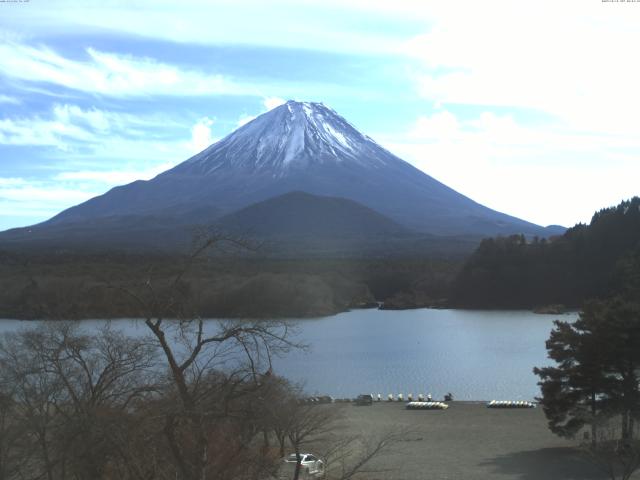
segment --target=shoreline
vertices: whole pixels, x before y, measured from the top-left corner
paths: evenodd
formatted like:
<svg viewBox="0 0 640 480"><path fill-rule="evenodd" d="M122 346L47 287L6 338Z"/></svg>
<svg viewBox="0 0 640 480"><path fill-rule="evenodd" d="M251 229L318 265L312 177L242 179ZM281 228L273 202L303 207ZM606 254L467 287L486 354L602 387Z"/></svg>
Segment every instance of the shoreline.
<svg viewBox="0 0 640 480"><path fill-rule="evenodd" d="M579 308L568 308L558 312L535 308L513 308L491 307L458 307L451 305L428 306L420 305L408 307L391 307L385 308L382 301L378 305L364 306L357 306L329 312L313 313L302 313L298 315L275 316L263 315L259 316L243 315L201 315L206 320L226 319L255 321L259 320L279 320L283 321L308 320L330 317L353 311L364 310L397 311L426 310L447 310L493 312L526 312L538 315L570 315L579 313ZM89 316L81 316L63 319L56 317L41 316L37 318L29 316L8 318L4 318L0 311L0 321L19 321L23 322L40 321L83 321L106 320L110 321L133 320L142 320L144 317L126 316L95 315Z"/></svg>

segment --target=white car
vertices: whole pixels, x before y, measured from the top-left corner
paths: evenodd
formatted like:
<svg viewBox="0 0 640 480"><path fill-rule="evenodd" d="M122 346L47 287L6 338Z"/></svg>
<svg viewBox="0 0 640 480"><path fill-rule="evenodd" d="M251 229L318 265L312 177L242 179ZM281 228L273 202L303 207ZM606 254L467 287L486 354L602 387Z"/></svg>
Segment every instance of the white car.
<svg viewBox="0 0 640 480"><path fill-rule="evenodd" d="M312 454L308 453L301 453L301 463L299 479L323 478L325 473L325 465L323 460ZM284 458L286 476L293 479L293 475L297 461L297 455L294 453Z"/></svg>

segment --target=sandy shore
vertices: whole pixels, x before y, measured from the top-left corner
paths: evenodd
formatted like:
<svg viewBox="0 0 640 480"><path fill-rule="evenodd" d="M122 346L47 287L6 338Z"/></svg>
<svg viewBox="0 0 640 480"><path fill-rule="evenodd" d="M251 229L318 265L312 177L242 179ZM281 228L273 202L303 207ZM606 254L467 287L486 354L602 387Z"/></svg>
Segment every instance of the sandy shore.
<svg viewBox="0 0 640 480"><path fill-rule="evenodd" d="M426 411L406 410L403 403L382 403L367 407L346 406L344 424L345 431L358 432L371 436L378 435L390 429L406 428L411 430L391 453L377 459L374 466L388 471L373 473L365 478L385 480L418 479L442 480L509 479L518 480L603 479L608 478L582 456L574 447L576 443L556 437L547 428L546 420L542 409L487 409L484 403L464 402L453 402L447 411ZM640 478L637 473L633 478Z"/></svg>

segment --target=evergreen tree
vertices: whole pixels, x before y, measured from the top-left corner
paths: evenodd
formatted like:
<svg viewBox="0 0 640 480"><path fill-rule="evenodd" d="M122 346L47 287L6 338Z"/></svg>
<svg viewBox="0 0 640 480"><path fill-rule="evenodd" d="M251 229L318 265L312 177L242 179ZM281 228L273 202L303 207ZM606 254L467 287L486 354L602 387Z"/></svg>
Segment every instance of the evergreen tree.
<svg viewBox="0 0 640 480"><path fill-rule="evenodd" d="M574 323L555 320L555 327L546 343L549 358L558 363L556 367L534 368L534 373L541 378L540 384L542 395L540 401L548 420L550 431L564 437L574 437L576 433L587 425L591 426L591 438L593 442L597 437L597 426L599 418L604 409L604 392L609 389L609 382L605 373L605 360L600 353L597 340L589 332L589 327L582 317Z"/></svg>
<svg viewBox="0 0 640 480"><path fill-rule="evenodd" d="M635 420L640 417L640 392L638 381L640 370L640 309L637 303L618 297L605 301L591 301L586 304L577 321L573 323L557 321L547 344L548 356L558 363L555 367L534 368L534 373L540 376L542 396L540 400L548 420L551 431L561 436L572 437L587 425L591 428L591 441L594 446L598 436L598 424L615 416L621 420L621 442L631 440Z"/></svg>
<svg viewBox="0 0 640 480"><path fill-rule="evenodd" d="M454 281L451 295L453 303L459 306L489 308L501 307L512 308L533 308L541 306L562 304L573 307L581 306L588 298L604 298L625 292L629 285L626 280L620 281L620 274L635 276L635 285L640 281L640 196L613 207L597 212L589 225L579 224L567 230L564 235L546 240L533 238L528 241L520 235L483 240L474 254L467 260Z"/></svg>

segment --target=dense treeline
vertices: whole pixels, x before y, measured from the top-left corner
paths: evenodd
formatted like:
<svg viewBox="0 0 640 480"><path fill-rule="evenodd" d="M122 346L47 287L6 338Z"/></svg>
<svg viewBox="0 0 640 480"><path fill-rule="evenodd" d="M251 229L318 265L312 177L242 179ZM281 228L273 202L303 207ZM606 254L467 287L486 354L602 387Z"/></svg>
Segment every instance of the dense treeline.
<svg viewBox="0 0 640 480"><path fill-rule="evenodd" d="M190 275L183 282L200 314L209 317L315 316L333 314L350 308L374 304L378 301L403 301L408 307L417 302L426 303L446 296L448 285L460 265L460 260L422 258L400 259L268 259L256 256L202 258L192 265ZM6 253L0 256L0 318L51 318L60 319L140 317L141 313L131 299L121 295L113 286L128 283L135 289L150 279L158 289L166 288L188 259L183 256L151 256L111 253L88 255L62 253L45 255Z"/></svg>
<svg viewBox="0 0 640 480"><path fill-rule="evenodd" d="M626 287L628 276L639 275L640 257L640 198L636 197L615 207L601 210L594 215L589 225L579 224L568 230L563 236L547 239L527 239L521 235L485 239L463 267L454 283L452 299L456 305L472 307L533 308L546 305L561 304L570 307L580 306L586 299L606 296Z"/></svg>

